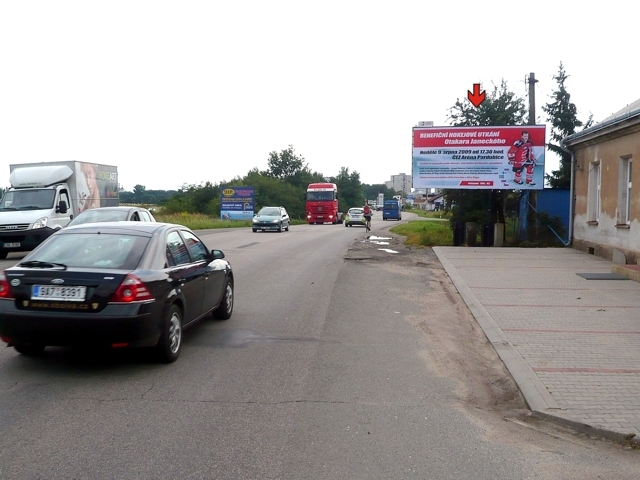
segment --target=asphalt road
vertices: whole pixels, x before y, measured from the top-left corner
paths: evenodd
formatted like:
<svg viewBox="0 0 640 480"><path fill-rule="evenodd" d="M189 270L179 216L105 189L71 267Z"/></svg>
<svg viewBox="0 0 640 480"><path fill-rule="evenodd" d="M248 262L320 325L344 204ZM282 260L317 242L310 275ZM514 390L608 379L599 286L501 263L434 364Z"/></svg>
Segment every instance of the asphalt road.
<svg viewBox="0 0 640 480"><path fill-rule="evenodd" d="M8 348L0 348L0 478L128 478L307 479L472 478L476 479L575 478L633 478L639 465L635 451L527 421L523 402L494 352L488 347L431 253L405 249L397 240L367 239L363 228L334 225L301 225L282 233L252 233L249 228L199 232L209 247L223 249L237 276L234 316L228 321L207 320L186 332L180 360L170 365L157 365L142 351L99 352L48 348L41 358L27 358ZM397 222L382 222L378 211L372 234L381 237ZM13 254L0 268L17 261Z"/></svg>

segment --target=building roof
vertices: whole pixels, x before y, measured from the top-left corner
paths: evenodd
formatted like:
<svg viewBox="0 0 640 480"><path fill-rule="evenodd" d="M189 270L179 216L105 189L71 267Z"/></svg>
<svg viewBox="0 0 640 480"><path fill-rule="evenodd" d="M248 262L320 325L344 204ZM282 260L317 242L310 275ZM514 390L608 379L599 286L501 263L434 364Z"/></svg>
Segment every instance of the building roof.
<svg viewBox="0 0 640 480"><path fill-rule="evenodd" d="M602 123L616 119L622 117L640 109L640 98L634 102L628 105L617 112L606 118L600 123Z"/></svg>
<svg viewBox="0 0 640 480"><path fill-rule="evenodd" d="M640 98L600 122L586 129L566 137L562 141L562 145L567 146L571 146L591 140L598 137L618 131L630 126L640 124Z"/></svg>

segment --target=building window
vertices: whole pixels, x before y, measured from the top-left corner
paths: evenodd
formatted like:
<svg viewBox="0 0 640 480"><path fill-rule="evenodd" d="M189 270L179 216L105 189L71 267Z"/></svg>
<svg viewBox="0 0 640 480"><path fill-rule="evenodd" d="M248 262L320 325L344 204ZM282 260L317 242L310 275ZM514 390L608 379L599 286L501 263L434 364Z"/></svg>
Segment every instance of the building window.
<svg viewBox="0 0 640 480"><path fill-rule="evenodd" d="M599 222L601 191L601 167L600 162L595 162L590 164L589 175L588 198L588 222Z"/></svg>
<svg viewBox="0 0 640 480"><path fill-rule="evenodd" d="M616 220L617 225L629 225L631 219L632 177L632 158L629 157L620 158L619 166L620 165L619 173L618 196Z"/></svg>

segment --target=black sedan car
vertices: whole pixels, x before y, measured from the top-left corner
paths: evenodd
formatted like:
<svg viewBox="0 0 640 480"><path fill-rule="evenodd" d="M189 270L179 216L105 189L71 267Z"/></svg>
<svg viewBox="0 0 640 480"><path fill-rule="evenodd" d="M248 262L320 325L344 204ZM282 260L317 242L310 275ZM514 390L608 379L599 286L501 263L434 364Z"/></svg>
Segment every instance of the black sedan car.
<svg viewBox="0 0 640 480"><path fill-rule="evenodd" d="M161 361L174 362L179 357L183 330L212 313L218 319L228 319L232 315L234 295L234 278L231 266L219 249L210 251L192 231L181 225L150 222L106 222L67 227L54 234L17 264L0 273L0 339L24 354L33 355L41 353L46 346L82 346L93 345L113 348L152 347Z"/></svg>

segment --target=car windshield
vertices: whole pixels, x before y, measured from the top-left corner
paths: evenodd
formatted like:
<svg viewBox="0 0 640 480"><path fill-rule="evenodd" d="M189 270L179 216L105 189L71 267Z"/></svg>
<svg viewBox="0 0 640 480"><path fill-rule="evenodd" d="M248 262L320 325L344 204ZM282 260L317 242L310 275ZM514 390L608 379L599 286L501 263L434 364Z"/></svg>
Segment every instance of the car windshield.
<svg viewBox="0 0 640 480"><path fill-rule="evenodd" d="M136 268L149 241L148 237L125 234L95 233L75 233L60 234L53 236L24 260L31 262L46 262L66 265L68 268L77 267L132 270Z"/></svg>
<svg viewBox="0 0 640 480"><path fill-rule="evenodd" d="M259 215L268 216L279 216L280 214L280 209L278 208L274 208L270 207L268 208L264 208L259 211Z"/></svg>
<svg viewBox="0 0 640 480"><path fill-rule="evenodd" d="M55 197L56 190L50 189L29 189L8 191L4 196L0 204L0 209L5 210L25 210L48 209L52 208Z"/></svg>
<svg viewBox="0 0 640 480"><path fill-rule="evenodd" d="M333 201L335 198L335 193L332 191L307 191L307 201Z"/></svg>
<svg viewBox="0 0 640 480"><path fill-rule="evenodd" d="M127 220L128 211L124 210L89 210L80 214L69 223L69 225L77 225L87 223L118 221L123 221Z"/></svg>

